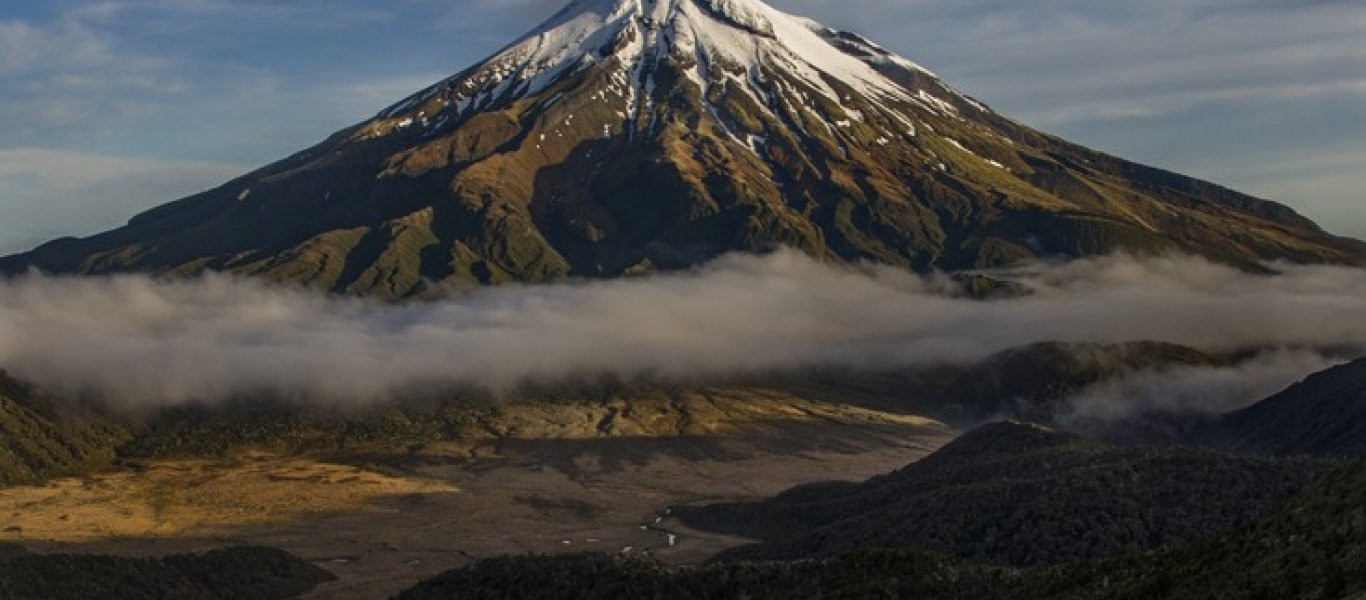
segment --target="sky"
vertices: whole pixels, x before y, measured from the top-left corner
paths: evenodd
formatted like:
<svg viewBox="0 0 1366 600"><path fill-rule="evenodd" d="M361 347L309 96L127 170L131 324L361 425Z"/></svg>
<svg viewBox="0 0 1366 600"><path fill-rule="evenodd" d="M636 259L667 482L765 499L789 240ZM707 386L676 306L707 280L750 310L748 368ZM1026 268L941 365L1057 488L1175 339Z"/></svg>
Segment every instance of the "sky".
<svg viewBox="0 0 1366 600"><path fill-rule="evenodd" d="M119 224L140 211L210 187L311 145L419 89L480 60L556 11L563 0L0 0L0 254L23 250L55 236L91 234ZM1337 234L1366 237L1366 2L1346 0L771 0L776 7L858 32L937 72L951 85L1036 128L1136 161L1182 172L1291 205Z"/></svg>

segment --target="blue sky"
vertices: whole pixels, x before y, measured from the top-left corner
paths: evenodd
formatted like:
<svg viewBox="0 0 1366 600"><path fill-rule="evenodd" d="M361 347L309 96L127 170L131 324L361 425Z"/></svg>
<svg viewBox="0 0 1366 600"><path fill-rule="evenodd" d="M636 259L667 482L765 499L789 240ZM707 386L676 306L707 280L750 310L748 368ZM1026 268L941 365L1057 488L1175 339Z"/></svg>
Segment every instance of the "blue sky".
<svg viewBox="0 0 1366 600"><path fill-rule="evenodd" d="M122 222L135 212L205 188L305 147L418 89L475 62L558 8L565 0L5 0L0 3L0 252L17 251L54 236L92 233ZM1294 206L1336 232L1366 239L1366 3L1357 0L772 0L780 8L860 32L936 71L953 85L1040 129L1138 161L1181 171Z"/></svg>

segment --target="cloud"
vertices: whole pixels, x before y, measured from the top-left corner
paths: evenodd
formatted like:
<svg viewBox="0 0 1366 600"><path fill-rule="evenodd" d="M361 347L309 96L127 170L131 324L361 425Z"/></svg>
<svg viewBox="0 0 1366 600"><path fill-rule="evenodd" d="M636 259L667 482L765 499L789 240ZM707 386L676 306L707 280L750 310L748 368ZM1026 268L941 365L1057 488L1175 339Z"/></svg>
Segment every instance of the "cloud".
<svg viewBox="0 0 1366 600"><path fill-rule="evenodd" d="M113 58L107 43L88 28L75 21L65 20L43 27L19 20L0 20L0 74L13 75L41 67L89 67L109 64Z"/></svg>
<svg viewBox="0 0 1366 600"><path fill-rule="evenodd" d="M213 127L215 119L203 119L205 114L246 122L259 121L263 106L308 102L287 94L278 94L248 111L238 111L241 92L255 90L261 80L281 80L277 71L292 63L298 76L297 50L310 38L336 40L370 28L389 26L397 17L386 9L358 4L342 8L331 2L304 0L285 4L242 0L122 0L66 3L49 14L0 20L0 98L0 135L22 144L90 148L93 138L105 143L119 136L137 138L162 128L169 118L187 127ZM308 77L295 77L303 85L313 84L312 101L321 103L336 84L324 87ZM159 140L147 136L141 155L168 150L154 146L180 136ZM359 119L364 113L329 115L326 122L347 122ZM316 49L316 59L300 61L309 67L336 58Z"/></svg>
<svg viewBox="0 0 1366 600"><path fill-rule="evenodd" d="M186 81L171 68L175 62L163 56L129 50L120 46L114 37L83 20L69 16L63 16L44 22L17 20L0 21L0 74L6 77L0 84L0 133L10 144L57 131L78 131L83 138L117 130L187 90Z"/></svg>
<svg viewBox="0 0 1366 600"><path fill-rule="evenodd" d="M1273 349L1255 355L1249 359L1224 367L1180 367L1140 371L1090 386L1067 401L1071 411L1058 417L1059 422L1084 427L1089 423L1107 422L1156 414L1217 414L1237 410L1276 393L1303 379L1308 374L1322 371L1345 361L1331 354L1305 349Z"/></svg>
<svg viewBox="0 0 1366 600"><path fill-rule="evenodd" d="M956 297L944 276L922 277L886 267L843 268L819 263L789 250L766 256L729 256L692 271L635 279L479 290L428 302L395 305L329 296L220 275L190 280L154 280L138 276L76 279L29 276L0 285L0 364L19 376L62 391L91 391L125 404L156 405L264 392L335 402L371 402L420 385L470 384L505 389L529 379L542 381L599 374L677 378L721 377L827 365L877 369L974 361L1006 348L1047 340L1111 343L1134 340L1162 340L1214 350L1325 345L1366 348L1366 271L1326 267L1288 267L1277 277L1255 276L1193 258L1146 259L1106 258L1001 273L1035 288L1034 296L985 303Z"/></svg>
<svg viewBox="0 0 1366 600"><path fill-rule="evenodd" d="M122 0L95 2L76 6L66 14L72 18L102 22L120 18L173 15L182 18L187 16L262 21L288 21L298 26L331 28L391 21L395 18L391 12L362 4L339 10L335 2L325 2L317 0L296 0L287 4L245 0Z"/></svg>
<svg viewBox="0 0 1366 600"><path fill-rule="evenodd" d="M174 198L202 191L206 182L222 182L248 170L247 165L228 162L146 159L32 148L0 149L0 212L6 220L25 224L22 228L0 228L0 254L25 250L54 237L90 233L122 223L131 215Z"/></svg>

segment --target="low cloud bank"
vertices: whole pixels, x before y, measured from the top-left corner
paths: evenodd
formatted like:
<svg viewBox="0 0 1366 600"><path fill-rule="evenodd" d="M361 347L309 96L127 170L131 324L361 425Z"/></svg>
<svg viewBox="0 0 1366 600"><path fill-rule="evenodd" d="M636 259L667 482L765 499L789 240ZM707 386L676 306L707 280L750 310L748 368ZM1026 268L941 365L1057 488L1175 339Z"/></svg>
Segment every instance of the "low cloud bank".
<svg viewBox="0 0 1366 600"><path fill-rule="evenodd" d="M1281 276L1253 275L1193 258L1104 258L996 272L1035 290L1025 298L984 302L958 297L946 276L923 277L886 267L841 268L820 263L786 250L766 256L729 256L692 271L637 279L492 289L449 296L437 301L397 305L334 297L220 275L166 281L137 276L102 278L24 277L0 283L0 368L58 391L93 393L130 406L153 406L263 391L336 402L363 402L383 398L415 385L463 384L505 389L529 379L547 380L584 375L704 377L819 366L890 368L976 360L1003 349L1039 341L1114 343L1135 340L1162 340L1216 351L1250 347L1366 346L1366 270L1283 266Z"/></svg>
<svg viewBox="0 0 1366 600"><path fill-rule="evenodd" d="M1321 371L1346 362L1340 357L1305 349L1294 350L1272 349L1232 365L1219 367L1180 367L1140 371L1090 386L1068 400L1071 413L1057 416L1060 422L1078 424L1113 421L1154 414L1219 414L1243 408L1256 401L1280 392L1309 374Z"/></svg>

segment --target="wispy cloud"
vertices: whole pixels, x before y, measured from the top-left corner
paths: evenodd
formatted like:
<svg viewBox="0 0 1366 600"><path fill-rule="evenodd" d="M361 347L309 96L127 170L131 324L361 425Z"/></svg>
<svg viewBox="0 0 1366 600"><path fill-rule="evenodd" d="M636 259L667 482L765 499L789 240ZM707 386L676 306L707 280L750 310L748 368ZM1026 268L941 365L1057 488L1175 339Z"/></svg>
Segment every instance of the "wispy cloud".
<svg viewBox="0 0 1366 600"><path fill-rule="evenodd" d="M7 77L0 87L0 133L10 140L28 140L60 130L75 130L87 135L116 131L146 111L139 110L142 106L165 102L188 89L186 80L172 69L175 62L162 56L131 51L121 47L111 36L70 15L63 15L51 21L38 23L20 20L0 21L0 73Z"/></svg>
<svg viewBox="0 0 1366 600"><path fill-rule="evenodd" d="M392 21L396 18L392 11L365 5L355 5L339 8L337 3L317 0L297 0L288 4L247 0L118 0L93 2L75 7L66 13L72 18L100 21L106 21L129 16L211 16L217 18L284 21L289 20L302 27L342 27L363 23L374 23Z"/></svg>
<svg viewBox="0 0 1366 600"><path fill-rule="evenodd" d="M830 365L877 369L973 361L1003 349L1041 341L1113 343L1134 340L1162 340L1216 350L1255 347L1334 345L1366 349L1366 270L1291 266L1279 277L1252 275L1189 257L1139 260L1112 257L1003 273L1035 288L1035 296L984 303L954 296L947 280L883 267L852 269L824 265L791 250L764 257L732 256L690 272L639 279L484 290L429 302L397 305L333 297L222 276L164 282L136 276L75 279L23 278L0 285L0 366L54 389L95 392L125 404L158 404L221 399L243 393L270 392L327 402L371 402L416 386L461 383L506 388L528 378L547 380L601 374L679 378L711 377Z"/></svg>
<svg viewBox="0 0 1366 600"><path fill-rule="evenodd" d="M110 64L114 57L106 41L77 21L65 19L57 22L40 26L21 20L0 20L0 74L13 75L39 68L104 66Z"/></svg>
<svg viewBox="0 0 1366 600"><path fill-rule="evenodd" d="M1091 385L1066 401L1068 408L1065 413L1056 416L1059 421L1082 427L1099 422L1103 423L1156 414L1218 414L1240 409L1283 390L1311 373L1322 371L1346 361L1324 353L1306 349L1282 350L1266 351L1234 364L1215 367L1173 367L1135 372Z"/></svg>

